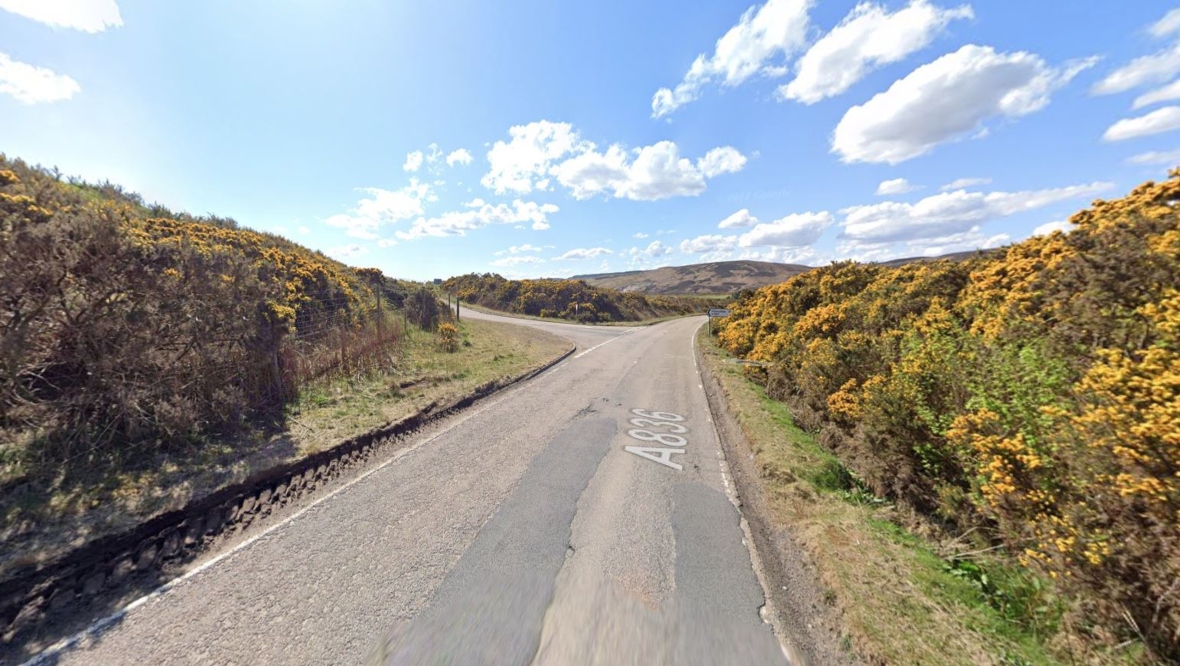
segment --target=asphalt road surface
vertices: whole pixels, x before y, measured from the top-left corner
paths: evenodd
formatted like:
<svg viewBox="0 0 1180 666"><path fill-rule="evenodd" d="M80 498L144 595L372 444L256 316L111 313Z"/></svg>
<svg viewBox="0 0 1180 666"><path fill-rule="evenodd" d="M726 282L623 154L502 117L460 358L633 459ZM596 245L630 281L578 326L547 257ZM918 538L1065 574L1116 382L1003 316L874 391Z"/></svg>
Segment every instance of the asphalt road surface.
<svg viewBox="0 0 1180 666"><path fill-rule="evenodd" d="M62 664L357 664L786 664L783 650L759 612L764 599L743 540L739 514L727 495L728 479L694 359L693 336L704 320L698 317L638 328L579 326L513 319L574 340L579 350L544 374L488 399L425 433L387 463L131 610L115 625L52 657ZM471 318L503 319L468 311Z"/></svg>

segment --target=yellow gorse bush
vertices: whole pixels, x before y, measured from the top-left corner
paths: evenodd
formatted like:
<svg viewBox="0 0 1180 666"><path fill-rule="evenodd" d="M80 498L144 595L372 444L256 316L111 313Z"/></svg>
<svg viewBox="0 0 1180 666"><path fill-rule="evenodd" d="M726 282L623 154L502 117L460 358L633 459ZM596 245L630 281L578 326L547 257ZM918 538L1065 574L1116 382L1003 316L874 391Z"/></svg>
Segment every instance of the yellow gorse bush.
<svg viewBox="0 0 1180 666"><path fill-rule="evenodd" d="M1066 590L1083 596L1083 608L1114 637L1133 638L1141 632L1157 656L1180 660L1180 403L1180 171L1166 181L1145 183L1120 200L1100 201L1071 217L1073 231L1035 238L964 261L917 262L894 268L841 261L744 296L717 333L719 342L735 355L774 363L766 374L768 393L788 403L802 425L815 429L870 487L938 518L951 532L982 528L1024 564L1044 571Z"/></svg>

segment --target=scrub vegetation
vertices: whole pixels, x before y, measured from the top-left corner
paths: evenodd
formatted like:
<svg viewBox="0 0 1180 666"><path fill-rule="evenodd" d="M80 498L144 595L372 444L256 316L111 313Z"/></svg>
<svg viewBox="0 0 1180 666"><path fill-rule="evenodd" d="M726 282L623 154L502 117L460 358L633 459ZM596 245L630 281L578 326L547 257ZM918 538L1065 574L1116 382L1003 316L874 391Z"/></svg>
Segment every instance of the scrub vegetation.
<svg viewBox="0 0 1180 666"><path fill-rule="evenodd" d="M873 497L897 506L898 523L965 552L987 553L985 558L955 556L944 560L951 575L970 584L1004 622L1047 645L1058 658L1087 661L1135 660L1180 661L1180 220L1174 207L1180 199L1180 171L1167 181L1145 183L1122 199L1098 202L1071 217L1072 231L1037 237L975 259L911 264L895 268L842 261L742 296L717 331L718 344L735 356L769 363L769 367L746 370L816 443L815 455L829 460L809 472L813 486L838 490L856 502Z"/></svg>
<svg viewBox="0 0 1180 666"><path fill-rule="evenodd" d="M589 323L642 321L680 315L702 314L715 302L709 299L687 296L655 296L590 286L583 280L543 279L509 280L497 274L473 274L449 278L442 284L447 293L456 294L460 300L494 310L516 314L573 320Z"/></svg>
<svg viewBox="0 0 1180 666"><path fill-rule="evenodd" d="M431 404L443 405L486 383L517 376L563 353L569 344L546 333L484 322L455 322L431 286L390 279L374 269L354 269L281 237L240 228L233 220L176 213L110 184L87 184L0 155L0 518L0 578L10 567L54 556L72 545L131 525L273 466L291 461L405 417Z"/></svg>

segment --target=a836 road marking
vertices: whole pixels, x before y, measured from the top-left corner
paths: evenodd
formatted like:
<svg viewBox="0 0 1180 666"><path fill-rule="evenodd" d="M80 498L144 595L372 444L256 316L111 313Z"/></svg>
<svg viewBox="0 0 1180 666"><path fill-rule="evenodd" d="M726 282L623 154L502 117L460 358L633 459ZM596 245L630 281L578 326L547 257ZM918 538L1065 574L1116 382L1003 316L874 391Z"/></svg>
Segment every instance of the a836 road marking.
<svg viewBox="0 0 1180 666"><path fill-rule="evenodd" d="M671 455L685 453L683 448L689 441L680 435L688 433L688 428L680 423L685 420L683 416L669 412L651 412L637 408L630 411L639 417L630 419L630 424L639 427L628 430L627 434L634 439L644 442L660 443L661 447L645 446L626 446L625 450L639 456L682 472L683 466L671 460Z"/></svg>

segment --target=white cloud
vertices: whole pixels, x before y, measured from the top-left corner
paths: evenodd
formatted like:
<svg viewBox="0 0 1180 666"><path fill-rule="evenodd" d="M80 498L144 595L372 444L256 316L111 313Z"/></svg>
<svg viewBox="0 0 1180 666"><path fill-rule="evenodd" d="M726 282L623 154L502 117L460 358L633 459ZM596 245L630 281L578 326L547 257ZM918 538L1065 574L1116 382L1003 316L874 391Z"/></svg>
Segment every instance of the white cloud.
<svg viewBox="0 0 1180 666"><path fill-rule="evenodd" d="M992 179L988 177L966 177L954 180L940 187L940 190L945 192L948 191L962 189L978 185L988 184L992 182Z"/></svg>
<svg viewBox="0 0 1180 666"><path fill-rule="evenodd" d="M114 0L0 0L0 9L14 13L55 28L67 28L92 33L100 32L108 28L122 27L123 23L117 4Z"/></svg>
<svg viewBox="0 0 1180 666"><path fill-rule="evenodd" d="M501 267L506 267L524 264L532 264L545 263L544 259L534 256L526 255L524 256L509 256L491 261L490 265Z"/></svg>
<svg viewBox="0 0 1180 666"><path fill-rule="evenodd" d="M826 211L815 213L811 212L789 215L769 223L758 224L751 230L741 235L737 242L742 248L761 246L800 247L812 245L835 220L832 214Z"/></svg>
<svg viewBox="0 0 1180 666"><path fill-rule="evenodd" d="M736 248L738 237L734 235L726 235L713 234L709 235L702 235L695 238L681 241L679 248L681 252L689 254L728 252Z"/></svg>
<svg viewBox="0 0 1180 666"><path fill-rule="evenodd" d="M497 251L494 255L499 256L507 254L514 255L529 252L541 252L544 248L526 243L518 246L510 246L507 250Z"/></svg>
<svg viewBox="0 0 1180 666"><path fill-rule="evenodd" d="M735 228L752 226L758 222L757 218L750 214L749 209L741 209L727 217L718 223L718 228Z"/></svg>
<svg viewBox="0 0 1180 666"><path fill-rule="evenodd" d="M925 154L939 144L984 130L984 121L994 116L1016 118L1035 112L1048 104L1052 93L1096 61L1090 59L1059 68L1049 68L1039 56L1024 52L1002 54L989 47L967 45L916 69L864 104L850 108L836 127L832 142L832 151L840 154L843 162L885 162L894 164Z"/></svg>
<svg viewBox="0 0 1180 666"><path fill-rule="evenodd" d="M655 240L646 247L642 252L646 256L654 258L669 255L673 253L674 249L658 240Z"/></svg>
<svg viewBox="0 0 1180 666"><path fill-rule="evenodd" d="M1106 95L1124 92L1138 87L1166 82L1180 73L1180 41L1170 47L1151 55L1136 58L1126 65L1115 70L1093 86L1091 92L1096 95Z"/></svg>
<svg viewBox="0 0 1180 666"><path fill-rule="evenodd" d="M1041 236L1048 235L1056 231L1060 231L1067 234L1075 228L1069 221L1062 220L1060 221L1053 221L1040 225L1033 230L1031 236Z"/></svg>
<svg viewBox="0 0 1180 666"><path fill-rule="evenodd" d="M503 203L494 205L486 203L479 207L461 211L452 211L433 218L420 217L415 220L408 231L396 231L397 237L403 240L414 240L429 236L439 237L454 236L464 236L468 232L493 224L507 224L530 223L534 230L548 229L547 215L560 211L556 205L522 201L517 198L510 206Z"/></svg>
<svg viewBox="0 0 1180 666"><path fill-rule="evenodd" d="M1138 154L1131 157L1126 160L1127 164L1144 165L1153 165L1180 166L1180 150L1175 150L1171 151L1150 151Z"/></svg>
<svg viewBox="0 0 1180 666"><path fill-rule="evenodd" d="M33 104L47 102L54 102L69 99L81 90L79 84L70 77L58 74L49 69L43 68L12 60L8 55L0 53L0 93L10 95L22 104Z"/></svg>
<svg viewBox="0 0 1180 666"><path fill-rule="evenodd" d="M1071 186L1061 188L1014 192L971 193L961 190L933 195L913 204L894 202L855 206L839 211L846 216L841 222L843 239L863 243L884 243L948 237L969 231L988 221L1039 208L1062 201L1095 195L1112 187L1111 183L1096 182L1091 184Z"/></svg>
<svg viewBox="0 0 1180 666"><path fill-rule="evenodd" d="M594 247L592 248L578 248L572 249L554 258L554 260L581 260L595 258L604 255L614 254L609 248L599 247Z"/></svg>
<svg viewBox="0 0 1180 666"><path fill-rule="evenodd" d="M508 143L498 141L487 154L492 167L481 181L484 186L497 192L510 191L525 192L548 189L552 178L568 189L577 200L601 195L647 201L679 196L695 196L705 191L707 178L742 170L747 158L734 148L727 146L712 149L695 163L680 155L678 146L672 141L663 141L629 151L619 144L613 144L600 152L594 143L582 140L569 124L539 121L509 129L512 138Z"/></svg>
<svg viewBox="0 0 1180 666"><path fill-rule="evenodd" d="M386 248L391 247L397 245L397 241L393 239L384 238L377 241L377 246L380 248Z"/></svg>
<svg viewBox="0 0 1180 666"><path fill-rule="evenodd" d="M467 149L460 148L449 153L446 157L446 161L447 165L452 167L456 164L466 165L470 164L473 160L471 153Z"/></svg>
<svg viewBox="0 0 1180 666"><path fill-rule="evenodd" d="M879 196L904 194L919 188L909 183L905 178L897 178L883 181L877 187L875 194Z"/></svg>
<svg viewBox="0 0 1180 666"><path fill-rule="evenodd" d="M717 41L712 56L700 54L694 61L682 82L673 89L663 88L656 92L652 100L652 117L659 118L666 116L681 106L697 99L703 86L718 80L725 86L736 87L757 73L772 77L784 76L788 70L782 63L771 63L778 56L786 57L798 51L805 44L808 22L808 12L814 0L768 0L764 5L747 10L736 25L731 28Z"/></svg>
<svg viewBox="0 0 1180 666"><path fill-rule="evenodd" d="M569 189L576 199L585 199L600 194L640 201L652 201L678 196L696 196L706 190L706 179L719 174L734 172L741 169L747 159L731 147L716 148L710 151L694 165L689 159L680 156L678 146L672 141L661 141L652 145L632 150L633 159L618 145L611 145L604 154L597 152L592 145L582 153L554 167L552 171L558 182Z"/></svg>
<svg viewBox="0 0 1180 666"><path fill-rule="evenodd" d="M499 194L510 191L524 194L532 191L537 185L549 171L554 161L574 151L580 142L570 123L556 123L543 120L515 126L509 128L510 142L496 141L487 155L491 170L480 179L483 185Z"/></svg>
<svg viewBox="0 0 1180 666"><path fill-rule="evenodd" d="M1180 8L1176 8L1171 10L1162 18L1149 28L1149 33L1156 38L1162 38L1170 35L1174 33L1180 33Z"/></svg>
<svg viewBox="0 0 1180 666"><path fill-rule="evenodd" d="M664 258L674 253L674 249L666 245L657 239L644 248L634 247L630 248L625 254L630 258L630 265L643 268L654 267L666 265L671 261Z"/></svg>
<svg viewBox="0 0 1180 666"><path fill-rule="evenodd" d="M901 242L885 242L879 243L850 240L843 240L837 243L837 254L842 257L851 258L860 261L886 261L891 259L911 257L935 257L957 252L995 248L1007 243L1012 239L1006 234L984 235L978 225L963 232L930 238L917 239Z"/></svg>
<svg viewBox="0 0 1180 666"><path fill-rule="evenodd" d="M416 151L418 150L407 153L406 161L403 165L403 170L410 172L417 172L423 163L424 155L422 151Z"/></svg>
<svg viewBox="0 0 1180 666"><path fill-rule="evenodd" d="M649 237L649 233L640 232L636 232L633 236L634 238L639 239L644 239Z"/></svg>
<svg viewBox="0 0 1180 666"><path fill-rule="evenodd" d="M898 62L915 52L926 48L951 20L975 18L971 6L965 5L951 9L936 7L923 0L912 0L909 5L893 13L888 13L884 6L865 2L858 4L838 25L812 45L796 64L796 77L789 83L778 88L779 97L809 104L843 93L867 74L883 65Z"/></svg>
<svg viewBox="0 0 1180 666"><path fill-rule="evenodd" d="M327 255L341 261L346 261L351 258L363 255L367 253L369 249L357 244L350 244L332 248L326 251Z"/></svg>
<svg viewBox="0 0 1180 666"><path fill-rule="evenodd" d="M753 249L747 249L740 255L740 259L813 266L821 265L828 262L820 260L824 256L814 248L809 247L772 247L759 250Z"/></svg>
<svg viewBox="0 0 1180 666"><path fill-rule="evenodd" d="M424 214L423 203L432 197L429 186L411 177L409 185L399 190L393 191L376 188L365 188L361 190L369 195L359 201L354 209L347 214L334 215L325 220L327 225L345 229L350 237L373 240L378 237L377 230L383 225L393 223Z"/></svg>
<svg viewBox="0 0 1180 666"><path fill-rule="evenodd" d="M1180 78L1169 84L1152 90L1136 98L1132 104L1133 109L1139 109L1152 104L1180 99Z"/></svg>
<svg viewBox="0 0 1180 666"><path fill-rule="evenodd" d="M311 229L307 226L300 226L297 230L298 233L302 235L306 235L311 233Z"/></svg>
<svg viewBox="0 0 1180 666"><path fill-rule="evenodd" d="M713 148L697 161L697 168L705 178L711 178L722 174L739 172L747 162L747 158L734 148L729 146Z"/></svg>
<svg viewBox="0 0 1180 666"><path fill-rule="evenodd" d="M1167 106L1141 116L1119 120L1108 128L1103 135L1104 141L1118 141L1142 137L1169 131L1180 129L1180 106Z"/></svg>

